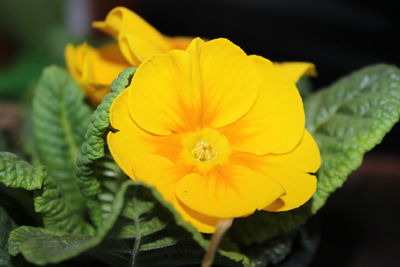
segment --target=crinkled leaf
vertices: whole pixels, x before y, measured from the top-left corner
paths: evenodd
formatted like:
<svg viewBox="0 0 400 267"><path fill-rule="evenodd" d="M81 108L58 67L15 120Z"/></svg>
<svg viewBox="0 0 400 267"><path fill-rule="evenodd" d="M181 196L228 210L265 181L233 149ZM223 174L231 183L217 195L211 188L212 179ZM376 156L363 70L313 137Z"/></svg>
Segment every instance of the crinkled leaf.
<svg viewBox="0 0 400 267"><path fill-rule="evenodd" d="M116 253L121 257L124 257L136 266L171 266L195 264L200 265L208 244L201 234L194 229L191 225L183 221L178 214L169 203L165 202L155 189L142 183L134 182L127 191L125 197L125 205L114 227L107 238L120 239L119 241L115 240L119 245L110 250L109 246L97 248L103 255L108 253L112 255ZM239 253L230 251L220 251L220 254L216 257L216 262L225 266L247 266L249 263L247 257ZM161 255L169 255L165 258Z"/></svg>
<svg viewBox="0 0 400 267"><path fill-rule="evenodd" d="M118 168L110 168L107 165L110 160L104 159L106 155L105 137L110 127L109 118L109 110L114 99L124 89L129 85L136 68L129 68L121 73L118 78L114 80L111 86L111 92L105 97L92 115L84 139L78 159L76 171L79 183L93 222L97 225L100 225L105 216L102 211L101 205L98 201L97 197L101 190L97 177L108 177L110 173L113 169L117 172L120 172Z"/></svg>
<svg viewBox="0 0 400 267"><path fill-rule="evenodd" d="M37 85L35 92L33 106L33 125L35 142L40 163L45 166L49 174L41 195L35 199L35 209L42 214L45 226L51 229L56 229L73 233L90 233L94 231L90 225L85 222L85 205L74 172L76 159L88 124L91 111L83 100L84 96L81 90L67 72L59 67L52 66L45 69Z"/></svg>
<svg viewBox="0 0 400 267"><path fill-rule="evenodd" d="M101 242L109 231L113 226L123 206L124 199L124 195L131 182L128 181L121 185L117 193L114 198L109 216L97 230L96 235L88 235L84 234L78 235L70 234L63 231L41 228L25 226L19 227L11 232L9 240L9 251L11 255L15 255L19 253L23 254L27 261L35 264L42 265L52 263L57 263L76 256L87 250L96 246Z"/></svg>
<svg viewBox="0 0 400 267"><path fill-rule="evenodd" d="M102 252L99 257L120 254L117 258L126 257L129 262L134 254L139 266L154 266L158 265L171 266L182 262L193 263L199 263L204 253L204 248L207 244L203 237L188 224L180 220L179 216L168 203L164 202L155 190L145 185L132 182L128 180L122 184L112 203L111 212L99 229L95 236L69 234L61 231L25 226L19 227L11 232L9 242L9 251L11 255L22 253L27 260L32 263L42 265L50 263L56 263L78 255L83 252L100 244L108 233L107 241L92 251L96 253ZM235 252L223 252L226 257L219 256L216 261L228 266L248 266L248 259ZM127 229L132 222L134 228ZM192 241L193 236L199 243ZM165 228L172 223L173 227ZM116 237L124 237L117 241ZM228 260L227 257L237 261ZM163 258L162 255L170 255ZM155 199L161 201L156 203ZM109 232L113 226L115 227Z"/></svg>
<svg viewBox="0 0 400 267"><path fill-rule="evenodd" d="M318 173L318 186L317 191L309 202L301 207L292 211L276 213L258 212L248 218L238 219L231 230L231 238L244 244L260 243L270 238L289 232L303 224L309 217L317 212L325 202L330 194L342 185L350 173L359 167L362 161L363 155L381 141L384 136L399 119L400 111L400 70L393 66L380 64L362 69L340 80L329 87L308 97L304 103L306 112L308 130L312 133L318 143L322 158L322 165Z"/></svg>
<svg viewBox="0 0 400 267"><path fill-rule="evenodd" d="M305 103L307 118L307 127L316 139L320 148L322 157L322 165L318 173L319 180L318 189L312 200L312 212L315 213L325 202L330 194L343 184L349 174L361 165L364 154L381 142L385 134L390 131L394 124L400 119L400 71L397 67L381 64L362 69L349 77L340 80L329 88L310 97Z"/></svg>
<svg viewBox="0 0 400 267"><path fill-rule="evenodd" d="M10 231L16 227L15 223L14 223L8 215L6 211L1 207L0 208L0 266L6 266L4 267L12 266L10 256L8 250L8 246L7 242L9 235Z"/></svg>
<svg viewBox="0 0 400 267"><path fill-rule="evenodd" d="M32 166L28 163L24 161L19 160L17 156L11 153L5 152L0 152L0 182L8 187L17 188L21 188L27 190L32 190L41 188L43 180L46 175L42 168L37 168Z"/></svg>

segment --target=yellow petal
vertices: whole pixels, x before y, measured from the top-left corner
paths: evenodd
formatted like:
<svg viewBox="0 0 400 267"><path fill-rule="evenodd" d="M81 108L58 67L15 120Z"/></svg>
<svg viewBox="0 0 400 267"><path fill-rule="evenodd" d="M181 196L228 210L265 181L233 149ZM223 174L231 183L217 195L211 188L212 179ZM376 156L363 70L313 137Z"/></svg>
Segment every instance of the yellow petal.
<svg viewBox="0 0 400 267"><path fill-rule="evenodd" d="M131 118L128 109L128 92L125 90L115 99L110 109L110 120L111 126L117 131L111 131L108 133L107 140L108 146L113 157L122 170L131 178L135 178L132 168L132 160L133 158L148 154L159 154L176 161L181 153L182 147L179 136L175 135L165 136L155 136L148 133L139 128Z"/></svg>
<svg viewBox="0 0 400 267"><path fill-rule="evenodd" d="M189 208L180 201L175 196L175 201L173 204L175 209L179 212L183 219L184 220L192 224L199 232L206 233L211 233L215 232L215 229L218 222L222 219L205 215L197 212Z"/></svg>
<svg viewBox="0 0 400 267"><path fill-rule="evenodd" d="M82 78L95 84L105 85L109 86L113 80L117 77L120 72L129 67L129 63L125 60L121 53L117 44L113 43L111 44L105 45L97 49L92 49L87 55L87 64L82 75Z"/></svg>
<svg viewBox="0 0 400 267"><path fill-rule="evenodd" d="M278 154L272 155L267 158L268 162L268 165L289 165L293 168L299 170L309 173L315 173L319 169L321 162L320 152L318 146L315 141L311 134L305 129L302 140L294 150L288 153L284 154Z"/></svg>
<svg viewBox="0 0 400 267"><path fill-rule="evenodd" d="M277 71L288 80L293 83L295 83L303 76L316 76L316 74L315 65L311 63L305 62L285 62L283 63L274 63L274 65Z"/></svg>
<svg viewBox="0 0 400 267"><path fill-rule="evenodd" d="M131 163L132 169L135 175L136 179L144 182L155 187L158 191L162 195L164 199L173 204L175 197L175 193L178 181L189 171L188 168L182 165L175 164L167 158L159 155L149 154L144 154L133 158Z"/></svg>
<svg viewBox="0 0 400 267"><path fill-rule="evenodd" d="M104 21L94 22L93 26L115 37L119 41L121 46L121 50L126 58L133 66L137 66L140 62L139 57L149 49L144 44L151 44L151 46L156 47L158 51L157 53L164 53L171 49L171 47L164 36L142 18L132 11L123 7L117 7L111 10ZM122 40L127 40L125 39L132 40L140 39L141 44L136 44L134 50L129 50L129 46L127 47L127 42L125 41L120 42Z"/></svg>
<svg viewBox="0 0 400 267"><path fill-rule="evenodd" d="M255 210L259 210L264 208L280 197L284 192L283 188L277 183L262 174L241 166L228 166L203 175L192 173L180 180L176 192L178 199L188 207L202 214L209 216L223 218L229 218L245 216L252 214Z"/></svg>
<svg viewBox="0 0 400 267"><path fill-rule="evenodd" d="M155 56L142 63L136 72L130 87L130 114L140 126L149 131L156 134L164 135L186 131L193 131L203 127L220 127L231 123L245 114L253 105L258 95L260 78L254 73L254 65L241 49L225 39L219 39L205 43L199 39L194 39L187 51L174 50L164 55Z"/></svg>
<svg viewBox="0 0 400 267"><path fill-rule="evenodd" d="M196 82L201 94L202 112L201 125L216 128L225 126L235 121L245 114L253 105L259 93L260 82L260 78L251 60L242 49L226 39L220 38L205 42L198 38L192 41L187 50L191 57L193 71L192 72L194 82Z"/></svg>
<svg viewBox="0 0 400 267"><path fill-rule="evenodd" d="M133 66L137 66L143 61L148 58L155 55L164 53L168 51L168 49L158 47L157 44L145 39L141 36L135 35L128 35L128 34L120 37L119 41L119 45L123 54L127 59Z"/></svg>
<svg viewBox="0 0 400 267"><path fill-rule="evenodd" d="M174 207L180 214L184 220L190 223L199 231L205 233L213 233L216 225L221 219L204 215L192 210L186 206L177 199L175 194L177 183L188 171L185 167L174 164L166 158L158 155L152 155L148 154L134 158L132 162L132 168L137 179L155 187L165 200L172 204Z"/></svg>
<svg viewBox="0 0 400 267"><path fill-rule="evenodd" d="M133 77L131 85L127 89L129 92L129 108L131 116L141 127L154 134L167 135L173 133L178 133L193 130L196 125L196 121L200 114L200 99L199 92L193 89L191 83L191 78L190 59L186 52L179 50L174 50L165 55L155 56L141 64Z"/></svg>
<svg viewBox="0 0 400 267"><path fill-rule="evenodd" d="M155 187L165 200L171 203L174 207L181 215L184 220L190 223L199 231L205 233L213 233L216 225L221 219L204 215L194 211L187 207L177 199L175 194L177 183L189 170L184 166L175 164L167 158L157 155L146 154L134 158L131 163L132 169L135 174L136 179L144 182Z"/></svg>
<svg viewBox="0 0 400 267"><path fill-rule="evenodd" d="M267 207L266 210L271 211L285 211L299 207L309 200L316 191L317 181L315 175L309 173L314 173L319 169L321 162L320 153L318 147L310 133L306 130L303 138L299 145L292 152L282 155L276 155L272 156L267 159L268 165L265 166L264 171L266 173L270 173L272 178L281 184L285 189L287 193L286 195L281 197L280 200Z"/></svg>
<svg viewBox="0 0 400 267"><path fill-rule="evenodd" d="M270 178L273 178L281 184L286 190L287 194L283 196L277 201L273 203L269 206L264 209L270 211L285 211L293 209L298 207L302 205L309 200L316 191L317 181L316 176L287 168L272 167L267 169L271 174Z"/></svg>
<svg viewBox="0 0 400 267"><path fill-rule="evenodd" d="M179 36L173 37L164 36L174 49L177 49L184 50L189 46L191 42L194 38L192 37Z"/></svg>
<svg viewBox="0 0 400 267"><path fill-rule="evenodd" d="M304 131L305 123L305 118L302 101L297 89L293 83L290 83L275 72L271 67L271 62L259 56L252 56L253 61L257 67L257 75L264 78L257 101L251 110L244 116L236 122L221 129L221 133L227 136L232 146L232 150L252 153L258 155L264 155L270 153L284 153L294 149L301 139Z"/></svg>
<svg viewBox="0 0 400 267"><path fill-rule="evenodd" d="M82 71L85 59L85 56L90 48L86 43L84 43L80 45L75 47L74 45L70 44L67 45L65 49L65 58L66 64L70 73L77 82L81 83L82 73Z"/></svg>
<svg viewBox="0 0 400 267"><path fill-rule="evenodd" d="M286 194L282 196L270 206L265 209L269 211L284 211L299 207L311 198L315 191L317 181L315 176L309 174L317 171L320 165L320 154L317 146L311 135L306 130L304 136L299 144L294 150L284 154L272 154L265 156L257 156L242 152L233 154L231 158L231 163L243 165L260 172L282 185L286 192Z"/></svg>
<svg viewBox="0 0 400 267"><path fill-rule="evenodd" d="M122 56L117 44L111 44L103 46L98 49L93 48L85 43L75 47L70 44L66 47L65 54L66 61L69 71L73 77L80 85L91 102L96 105L109 93L109 87L113 79L117 77L120 72L129 67L128 63Z"/></svg>

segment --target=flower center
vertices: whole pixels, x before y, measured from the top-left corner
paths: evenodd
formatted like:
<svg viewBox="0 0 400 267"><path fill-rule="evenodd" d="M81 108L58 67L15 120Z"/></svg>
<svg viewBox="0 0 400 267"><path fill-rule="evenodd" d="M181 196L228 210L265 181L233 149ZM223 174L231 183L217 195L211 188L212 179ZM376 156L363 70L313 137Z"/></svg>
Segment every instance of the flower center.
<svg viewBox="0 0 400 267"><path fill-rule="evenodd" d="M205 171L212 169L214 166L223 164L227 162L231 153L230 145L226 137L220 134L218 131L206 128L199 131L187 133L183 138L182 141L183 146L182 157L185 163L189 165L195 166L198 170Z"/></svg>
<svg viewBox="0 0 400 267"><path fill-rule="evenodd" d="M208 161L212 160L216 155L217 157L218 152L216 151L215 150L213 146L203 141L199 141L196 146L192 149L192 153L196 160L201 161Z"/></svg>

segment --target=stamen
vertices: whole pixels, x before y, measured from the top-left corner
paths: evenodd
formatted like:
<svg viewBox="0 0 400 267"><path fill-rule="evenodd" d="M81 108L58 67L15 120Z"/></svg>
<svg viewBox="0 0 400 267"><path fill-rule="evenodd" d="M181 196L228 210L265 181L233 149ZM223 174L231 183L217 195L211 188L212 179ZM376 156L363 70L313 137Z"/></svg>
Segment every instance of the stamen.
<svg viewBox="0 0 400 267"><path fill-rule="evenodd" d="M215 150L213 146L203 141L201 141L192 149L192 153L197 161L209 161L213 159L218 153Z"/></svg>

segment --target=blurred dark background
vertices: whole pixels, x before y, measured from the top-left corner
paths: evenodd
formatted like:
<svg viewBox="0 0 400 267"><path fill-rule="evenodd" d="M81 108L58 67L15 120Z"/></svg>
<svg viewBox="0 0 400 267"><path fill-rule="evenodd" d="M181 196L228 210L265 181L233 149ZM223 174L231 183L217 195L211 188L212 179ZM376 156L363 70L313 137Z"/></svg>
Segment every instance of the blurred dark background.
<svg viewBox="0 0 400 267"><path fill-rule="evenodd" d="M138 13L163 33L172 36L176 35L199 36L208 38L227 37L240 46L248 53L261 55L275 61L310 61L316 64L319 75L313 82L315 88L325 87L340 77L369 64L383 62L400 66L399 19L399 1L345 0L151 0L110 1L106 0L0 0L0 100L21 100L27 91L34 83L44 66L50 64L64 64L63 51L67 42L80 42L89 38L94 41L102 40L104 35L90 28L91 21L104 19L109 10L118 5L129 7ZM319 215L321 223L321 242L312 266L344 266L355 267L400 266L400 256L397 252L400 248L400 196L397 192L400 188L400 137L400 128L398 124L378 147L368 154L362 168L350 177L344 188L334 194Z"/></svg>

